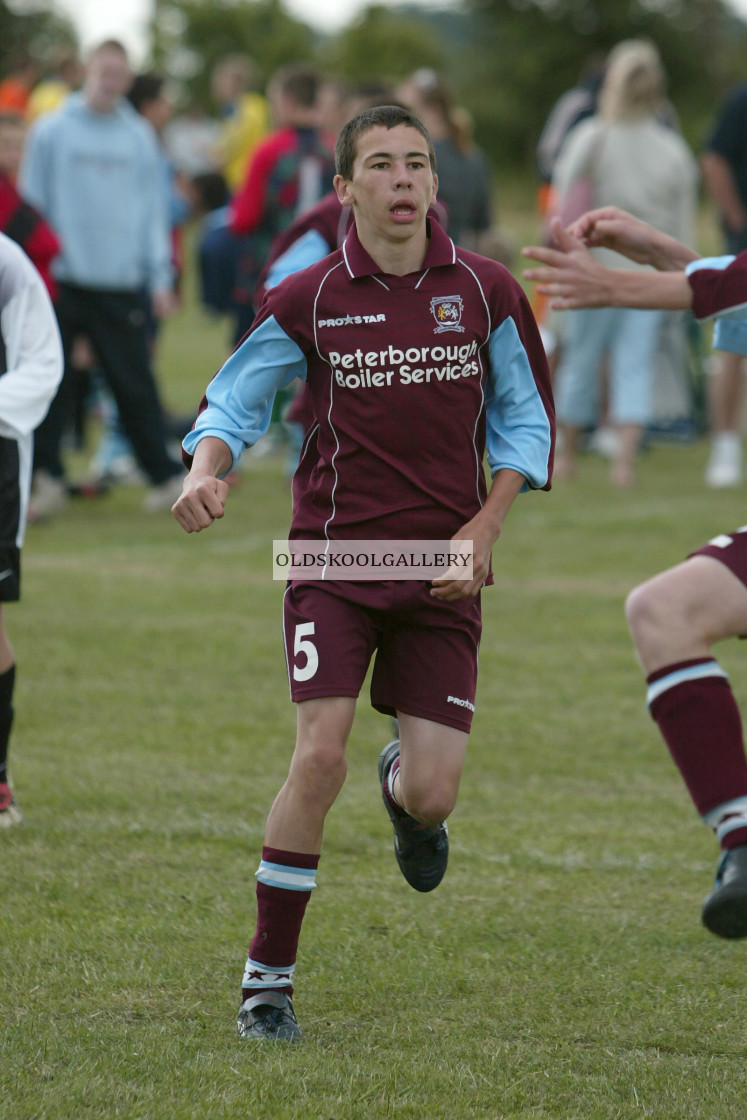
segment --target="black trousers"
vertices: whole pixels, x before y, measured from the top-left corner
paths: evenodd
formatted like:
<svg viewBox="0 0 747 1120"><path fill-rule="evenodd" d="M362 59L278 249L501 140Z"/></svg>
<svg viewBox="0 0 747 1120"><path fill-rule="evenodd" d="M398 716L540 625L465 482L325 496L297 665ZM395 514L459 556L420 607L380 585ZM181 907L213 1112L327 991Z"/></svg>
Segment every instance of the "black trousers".
<svg viewBox="0 0 747 1120"><path fill-rule="evenodd" d="M61 283L55 309L62 338L65 360L65 374L47 416L35 433L34 467L61 479L65 475L61 455L62 438L72 418L73 402L70 357L76 335L87 335L118 406L122 426L132 444L139 464L156 486L182 470L180 466L167 452L164 416L152 369L142 297L138 292L92 289Z"/></svg>

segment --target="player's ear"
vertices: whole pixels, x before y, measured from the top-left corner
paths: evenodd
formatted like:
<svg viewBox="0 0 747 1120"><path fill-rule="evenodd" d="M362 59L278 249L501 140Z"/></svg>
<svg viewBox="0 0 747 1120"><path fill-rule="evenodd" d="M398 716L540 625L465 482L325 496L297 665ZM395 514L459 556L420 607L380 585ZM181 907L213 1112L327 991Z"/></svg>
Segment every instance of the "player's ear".
<svg viewBox="0 0 747 1120"><path fill-rule="evenodd" d="M351 188L352 184L342 176L338 174L334 176L333 185L339 200L342 205L352 205L353 200L353 196Z"/></svg>
<svg viewBox="0 0 747 1120"><path fill-rule="evenodd" d="M433 178L433 185L431 198L430 203L432 204L436 201L438 188L438 176L435 172Z"/></svg>

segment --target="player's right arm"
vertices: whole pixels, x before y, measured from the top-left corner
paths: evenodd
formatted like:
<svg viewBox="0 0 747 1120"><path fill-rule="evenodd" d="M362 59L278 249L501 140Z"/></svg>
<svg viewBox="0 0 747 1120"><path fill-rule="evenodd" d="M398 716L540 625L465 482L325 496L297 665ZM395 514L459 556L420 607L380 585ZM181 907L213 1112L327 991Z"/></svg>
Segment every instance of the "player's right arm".
<svg viewBox="0 0 747 1120"><path fill-rule="evenodd" d="M182 443L190 469L181 495L171 510L186 532L200 531L222 515L228 487L222 479L237 463L243 451L264 435L269 427L275 393L298 377L306 380L306 358L296 341L288 335L271 312L282 298L271 295L246 338L227 360L208 386L201 410L192 429Z"/></svg>
<svg viewBox="0 0 747 1120"><path fill-rule="evenodd" d="M223 440L214 436L206 436L200 440L195 449L191 468L184 481L182 493L172 508L173 515L186 532L198 532L208 527L218 518L223 518L228 486L221 476L230 470L232 459L231 450Z"/></svg>

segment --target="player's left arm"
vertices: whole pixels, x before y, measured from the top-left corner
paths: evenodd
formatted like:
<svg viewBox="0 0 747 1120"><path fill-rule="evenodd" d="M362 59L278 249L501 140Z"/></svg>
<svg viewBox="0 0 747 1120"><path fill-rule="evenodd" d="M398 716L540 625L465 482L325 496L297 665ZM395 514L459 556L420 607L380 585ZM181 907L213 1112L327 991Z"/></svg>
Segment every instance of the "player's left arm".
<svg viewBox="0 0 747 1120"><path fill-rule="evenodd" d="M526 483L525 477L510 468L502 468L494 475L489 493L481 510L459 530L454 539L472 541L472 551L473 567L471 580L445 577L432 581L431 596L446 601L469 597L476 597L488 578L492 548L500 536L505 519L516 497Z"/></svg>
<svg viewBox="0 0 747 1120"><path fill-rule="evenodd" d="M491 550L501 534L505 519L517 495L525 489L550 489L555 433L554 407L547 360L536 323L522 292L515 302L512 315L506 316L492 332L489 341L489 370L485 395L487 456L493 483L482 508L453 538L473 541L473 577L471 581L446 579L434 581L432 593L436 598L451 599L476 596L488 577Z"/></svg>

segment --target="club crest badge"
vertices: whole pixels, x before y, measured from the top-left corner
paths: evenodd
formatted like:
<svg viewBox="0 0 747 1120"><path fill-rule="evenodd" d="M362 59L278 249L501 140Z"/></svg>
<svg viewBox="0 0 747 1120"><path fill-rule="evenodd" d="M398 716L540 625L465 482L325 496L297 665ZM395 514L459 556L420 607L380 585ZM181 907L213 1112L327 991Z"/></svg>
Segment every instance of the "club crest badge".
<svg viewBox="0 0 747 1120"><path fill-rule="evenodd" d="M435 297L431 300L430 307L432 313L437 324L434 333L442 333L446 331L464 332L465 328L461 324L463 305L462 297L458 295Z"/></svg>

